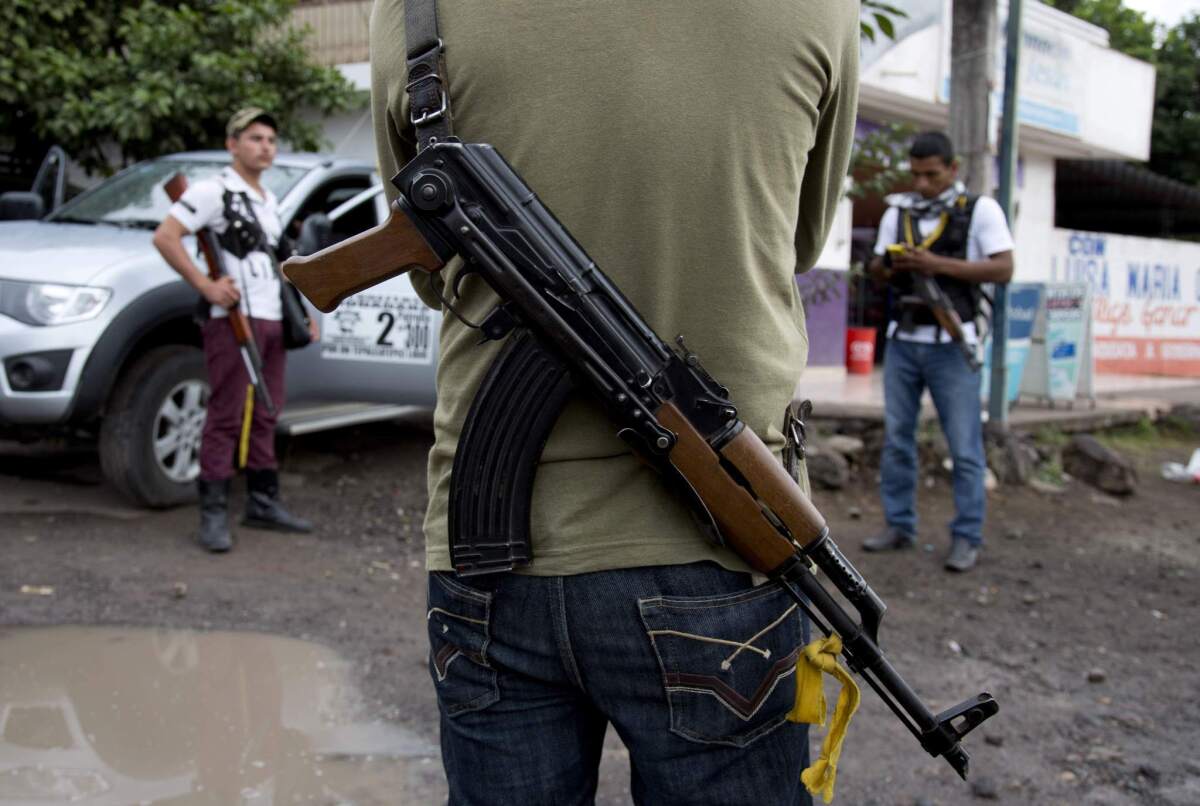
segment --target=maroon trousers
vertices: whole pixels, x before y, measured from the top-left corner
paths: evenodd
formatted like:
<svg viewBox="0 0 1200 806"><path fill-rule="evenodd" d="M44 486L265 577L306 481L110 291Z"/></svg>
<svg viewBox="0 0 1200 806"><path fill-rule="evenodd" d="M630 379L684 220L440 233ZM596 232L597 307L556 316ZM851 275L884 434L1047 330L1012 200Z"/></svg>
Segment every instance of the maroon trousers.
<svg viewBox="0 0 1200 806"><path fill-rule="evenodd" d="M236 474L236 452L242 435L249 377L228 318L209 319L201 329L210 391L200 453L200 478L206 481L222 481ZM267 388L278 412L284 406L284 383L286 354L282 341L282 327L279 321L251 319L251 325L261 358ZM249 448L246 465L250 469L275 469L277 465L274 448L276 415L270 415L256 396L249 433Z"/></svg>

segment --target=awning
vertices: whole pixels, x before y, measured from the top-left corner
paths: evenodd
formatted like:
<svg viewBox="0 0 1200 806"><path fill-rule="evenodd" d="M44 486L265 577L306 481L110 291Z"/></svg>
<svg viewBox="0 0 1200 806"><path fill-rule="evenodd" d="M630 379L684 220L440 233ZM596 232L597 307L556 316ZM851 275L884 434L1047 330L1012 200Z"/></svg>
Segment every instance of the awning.
<svg viewBox="0 0 1200 806"><path fill-rule="evenodd" d="M1056 164L1056 227L1060 228L1164 238L1200 239L1200 187L1162 176L1142 167L1116 160L1058 160Z"/></svg>

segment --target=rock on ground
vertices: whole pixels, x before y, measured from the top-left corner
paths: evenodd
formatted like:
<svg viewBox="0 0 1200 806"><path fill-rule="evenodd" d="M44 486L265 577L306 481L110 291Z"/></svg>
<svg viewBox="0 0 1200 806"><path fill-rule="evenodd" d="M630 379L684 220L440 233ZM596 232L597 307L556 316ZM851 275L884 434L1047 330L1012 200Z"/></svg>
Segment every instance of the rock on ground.
<svg viewBox="0 0 1200 806"><path fill-rule="evenodd" d="M821 446L838 453L850 460L854 460L863 452L864 446L863 440L857 437L841 434L835 434L821 439Z"/></svg>
<svg viewBox="0 0 1200 806"><path fill-rule="evenodd" d="M838 452L815 445L810 445L806 457L806 463L810 483L814 489L836 490L845 487L850 478L850 469L848 461Z"/></svg>
<svg viewBox="0 0 1200 806"><path fill-rule="evenodd" d="M989 435L985 442L985 447L987 462L1000 483L1007 485L1019 485L1027 483L1040 458L1037 450L1026 435L1015 433Z"/></svg>
<svg viewBox="0 0 1200 806"><path fill-rule="evenodd" d="M1123 455L1105 446L1091 435L1076 435L1063 450L1063 469L1072 476L1114 495L1129 495L1135 491L1138 481L1138 475L1131 462Z"/></svg>

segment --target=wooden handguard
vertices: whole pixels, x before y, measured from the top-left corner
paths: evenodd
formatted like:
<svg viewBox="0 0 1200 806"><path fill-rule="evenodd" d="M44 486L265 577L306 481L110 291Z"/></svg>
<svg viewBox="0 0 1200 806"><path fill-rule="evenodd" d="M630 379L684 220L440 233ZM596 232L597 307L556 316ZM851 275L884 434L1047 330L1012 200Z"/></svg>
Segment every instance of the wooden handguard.
<svg viewBox="0 0 1200 806"><path fill-rule="evenodd" d="M956 342L961 342L964 338L961 319L934 279L929 277L918 276L914 278L915 288L929 307L940 327Z"/></svg>
<svg viewBox="0 0 1200 806"><path fill-rule="evenodd" d="M381 224L308 256L296 256L288 259L282 266L283 273L320 311L327 313L333 311L342 301L353 294L411 270L419 270L431 273L441 269L444 264L402 210L394 204L388 219Z"/></svg>
<svg viewBox="0 0 1200 806"><path fill-rule="evenodd" d="M961 342L964 338L962 323L956 312L951 309L946 309L939 306L931 306L932 313L942 329L956 342Z"/></svg>
<svg viewBox="0 0 1200 806"><path fill-rule="evenodd" d="M676 435L677 441L670 453L670 462L684 476L707 506L727 544L754 569L765 574L771 574L790 563L799 548L776 529L764 514L758 501L721 466L722 457L737 467L782 520L785 513L804 532L796 537L807 542L818 535L825 523L775 458L750 429L746 427L718 456L673 403L667 402L656 412L659 423ZM788 495L789 486L795 495Z"/></svg>
<svg viewBox="0 0 1200 806"><path fill-rule="evenodd" d="M821 536L826 526L824 518L803 493L799 486L759 437L747 426L721 450L722 457L739 471L757 495L786 526L797 544L804 548Z"/></svg>

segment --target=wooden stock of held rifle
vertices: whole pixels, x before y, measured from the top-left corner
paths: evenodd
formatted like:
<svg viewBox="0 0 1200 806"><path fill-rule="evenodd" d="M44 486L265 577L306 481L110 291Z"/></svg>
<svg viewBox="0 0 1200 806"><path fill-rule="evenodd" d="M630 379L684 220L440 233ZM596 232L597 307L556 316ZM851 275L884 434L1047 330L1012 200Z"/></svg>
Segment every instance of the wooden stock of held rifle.
<svg viewBox="0 0 1200 806"><path fill-rule="evenodd" d="M250 322L237 304L227 310L227 317L233 332L251 384L254 389L254 396L270 414L275 415L276 409L267 387L263 373L261 356L257 348ZM221 248L214 233L205 228L195 233L200 250L204 257L209 277L214 281L227 275L223 265ZM171 202L177 202L187 189L187 177L181 173L175 173L163 186Z"/></svg>
<svg viewBox="0 0 1200 806"><path fill-rule="evenodd" d="M949 335L953 342L957 344L972 371L979 370L981 363L973 345L966 340L962 321L953 304L935 278L915 272L910 272L914 294L921 304L929 308L939 327ZM889 266L891 258L906 251L904 244L893 244L885 248Z"/></svg>
<svg viewBox="0 0 1200 806"><path fill-rule="evenodd" d="M965 778L969 758L959 739L999 710L991 695L981 694L934 716L880 651L877 642L884 604L833 542L824 519L761 439L739 419L728 391L707 373L679 336L675 348L663 342L494 148L447 139L424 149L392 181L400 192L388 222L327 250L285 262L284 273L319 309L328 312L350 294L409 270L436 272L456 253L465 259L449 286L455 298L464 277L477 272L498 295L502 303L478 325L485 339L508 339L473 400L455 455L448 513L452 560L460 576L502 571L530 561L529 506L540 452L571 392L577 389L601 401L620 436L661 475L670 488L688 500L709 536L782 586L823 631L840 635L847 664L864 678L931 755L943 757ZM859 614L857 622L816 578L815 565Z"/></svg>
<svg viewBox="0 0 1200 806"><path fill-rule="evenodd" d="M981 364L973 344L967 341L963 329L963 324L953 304L934 278L914 273L912 277L915 292L930 309L940 328L945 331L958 346L972 371L979 371Z"/></svg>

